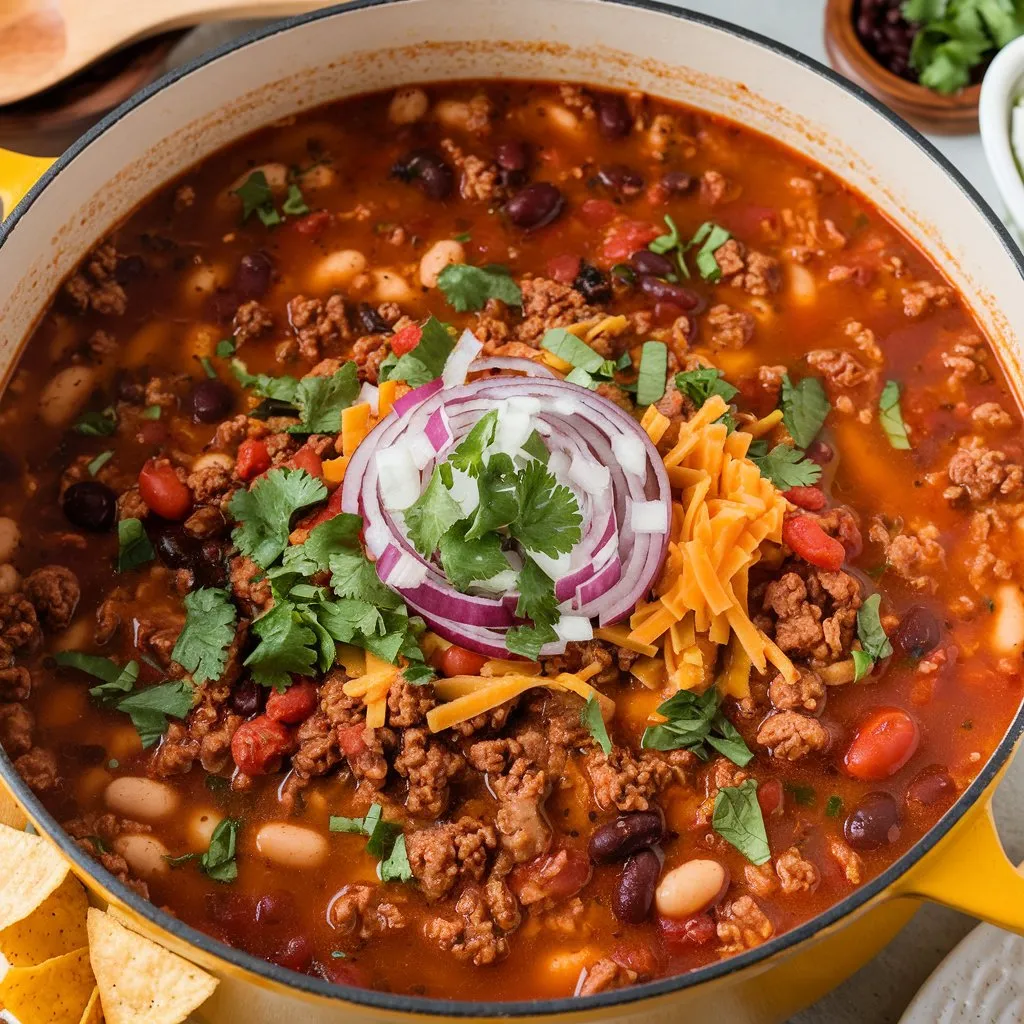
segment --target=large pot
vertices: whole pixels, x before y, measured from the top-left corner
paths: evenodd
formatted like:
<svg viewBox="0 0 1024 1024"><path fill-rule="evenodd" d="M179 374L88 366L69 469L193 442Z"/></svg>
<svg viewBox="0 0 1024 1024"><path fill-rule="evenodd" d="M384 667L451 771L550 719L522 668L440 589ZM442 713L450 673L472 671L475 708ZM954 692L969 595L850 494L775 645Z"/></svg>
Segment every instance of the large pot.
<svg viewBox="0 0 1024 1024"><path fill-rule="evenodd" d="M57 284L100 237L158 187L216 149L268 122L352 93L423 80L489 77L564 79L644 90L721 114L772 136L806 154L868 196L948 274L992 339L1013 383L1022 394L1022 341L1012 325L1024 323L1022 260L997 219L968 183L923 139L882 106L828 70L787 48L721 22L643 0L359 0L353 4L272 27L171 74L110 115L46 171L45 162L0 152L0 198L7 208L29 191L0 229L0 367L7 376ZM886 871L821 916L742 955L681 976L583 999L514 1003L450 1003L333 986L265 963L202 935L141 900L76 848L1 755L0 774L39 831L57 843L96 898L119 905L142 929L223 979L217 993L200 1014L205 1022L275 1023L301 1012L303 1024L428 1016L549 1018L559 1013L599 1020L651 1021L708 1015L738 1023L779 1021L836 985L874 955L910 917L920 897L932 899L1024 934L1024 877L1008 862L998 842L990 809L991 793L1024 728L1024 712L1020 714L978 777L929 835Z"/></svg>

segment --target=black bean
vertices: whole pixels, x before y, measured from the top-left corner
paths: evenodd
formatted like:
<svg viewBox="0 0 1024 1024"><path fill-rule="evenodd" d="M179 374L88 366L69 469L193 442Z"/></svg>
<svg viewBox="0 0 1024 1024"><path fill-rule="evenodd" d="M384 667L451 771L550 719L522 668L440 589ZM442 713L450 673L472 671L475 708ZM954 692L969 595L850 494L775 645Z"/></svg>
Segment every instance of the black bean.
<svg viewBox="0 0 1024 1024"><path fill-rule="evenodd" d="M649 275L663 279L673 273L675 269L671 261L665 256L646 249L641 249L633 253L629 259L630 264L640 275Z"/></svg>
<svg viewBox="0 0 1024 1024"><path fill-rule="evenodd" d="M367 334L391 334L391 328L388 324L380 315L375 308L366 303L359 303L357 314L360 326Z"/></svg>
<svg viewBox="0 0 1024 1024"><path fill-rule="evenodd" d="M129 404L142 405L145 399L145 384L132 371L118 370L115 377L115 392L118 399Z"/></svg>
<svg viewBox="0 0 1024 1024"><path fill-rule="evenodd" d="M670 194L683 194L691 189L694 183L693 177L685 172L676 170L665 173L661 178L659 183L663 189Z"/></svg>
<svg viewBox="0 0 1024 1024"><path fill-rule="evenodd" d="M700 305L700 298L693 292L677 284L665 281L653 276L641 276L639 283L643 292L656 301L668 302L676 305L686 312L695 309Z"/></svg>
<svg viewBox="0 0 1024 1024"><path fill-rule="evenodd" d="M127 286L144 275L146 269L144 260L138 255L128 255L120 258L117 263L115 271L115 278L120 285Z"/></svg>
<svg viewBox="0 0 1024 1024"><path fill-rule="evenodd" d="M619 878L613 898L613 912L618 920L631 924L641 924L648 918L653 901L656 887L661 871L661 861L653 851L646 849L632 855L625 863Z"/></svg>
<svg viewBox="0 0 1024 1024"><path fill-rule="evenodd" d="M908 804L916 803L925 806L933 806L945 803L951 803L957 793L956 783L942 765L932 765L922 771L912 780L907 789L906 800Z"/></svg>
<svg viewBox="0 0 1024 1024"><path fill-rule="evenodd" d="M183 532L179 525L164 527L155 532L153 540L154 548L159 558L169 569L190 569L196 557L199 545L196 540Z"/></svg>
<svg viewBox="0 0 1024 1024"><path fill-rule="evenodd" d="M193 421L204 423L216 423L228 415L234 405L234 397L230 388L222 381L208 378L198 382L193 388L190 398Z"/></svg>
<svg viewBox="0 0 1024 1024"><path fill-rule="evenodd" d="M218 540L208 539L202 542L192 564L192 569L198 585L208 587L222 587L227 581L227 567L225 562L223 545Z"/></svg>
<svg viewBox="0 0 1024 1024"><path fill-rule="evenodd" d="M593 265L583 261L572 286L586 299L588 303L597 304L609 301L613 297L610 282L603 272Z"/></svg>
<svg viewBox="0 0 1024 1024"><path fill-rule="evenodd" d="M622 96L611 94L607 94L599 97L597 101L599 130L604 137L609 139L620 138L630 133L633 125L633 119Z"/></svg>
<svg viewBox="0 0 1024 1024"><path fill-rule="evenodd" d="M75 526L94 532L104 532L112 528L117 518L117 499L113 490L99 481L88 480L73 484L65 490L62 501L62 509L65 516Z"/></svg>
<svg viewBox="0 0 1024 1024"><path fill-rule="evenodd" d="M555 220L564 209L564 197L557 187L547 182L536 182L525 186L513 195L506 203L504 209L511 222L516 226L528 230L536 229L545 226Z"/></svg>
<svg viewBox="0 0 1024 1024"><path fill-rule="evenodd" d="M495 152L495 159L500 168L505 171L516 172L526 171L529 158L527 147L523 142L516 140L502 142L498 145Z"/></svg>
<svg viewBox="0 0 1024 1024"><path fill-rule="evenodd" d="M607 187L626 196L637 195L644 188L644 180L642 175L625 165L621 164L603 165L598 172L598 180Z"/></svg>
<svg viewBox="0 0 1024 1024"><path fill-rule="evenodd" d="M893 796L885 792L877 792L866 795L844 821L844 833L849 844L856 849L868 851L877 849L895 842L899 839L901 828L901 819L898 804Z"/></svg>
<svg viewBox="0 0 1024 1024"><path fill-rule="evenodd" d="M895 649L917 661L935 648L941 640L941 627L935 615L926 607L918 605L910 608L902 617L892 639Z"/></svg>
<svg viewBox="0 0 1024 1024"><path fill-rule="evenodd" d="M262 708L266 690L251 680L247 679L235 685L231 693L231 704L233 711L242 716L248 718L259 713Z"/></svg>
<svg viewBox="0 0 1024 1024"><path fill-rule="evenodd" d="M589 842L588 851L592 861L597 864L605 864L624 859L640 850L653 845L661 839L664 833L664 823L660 813L651 811L622 814L612 822L595 830Z"/></svg>
<svg viewBox="0 0 1024 1024"><path fill-rule="evenodd" d="M234 291L244 300L256 300L262 298L270 288L273 271L273 266L269 257L261 251L243 256L235 273L234 280Z"/></svg>
<svg viewBox="0 0 1024 1024"><path fill-rule="evenodd" d="M391 175L403 181L415 183L429 198L440 200L447 198L453 190L455 181L453 171L434 151L422 149L414 151L395 164L392 168Z"/></svg>
<svg viewBox="0 0 1024 1024"><path fill-rule="evenodd" d="M208 304L212 318L222 324L229 323L234 317L241 302L241 296L232 289L220 289L208 299Z"/></svg>

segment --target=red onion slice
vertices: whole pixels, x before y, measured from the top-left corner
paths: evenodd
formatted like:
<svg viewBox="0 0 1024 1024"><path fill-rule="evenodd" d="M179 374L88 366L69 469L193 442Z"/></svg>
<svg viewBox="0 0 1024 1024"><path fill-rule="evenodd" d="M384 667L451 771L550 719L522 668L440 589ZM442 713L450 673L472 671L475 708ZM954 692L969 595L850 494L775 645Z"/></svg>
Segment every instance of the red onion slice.
<svg viewBox="0 0 1024 1024"><path fill-rule="evenodd" d="M552 369L542 362L522 357L485 357L476 359L469 367L470 374L494 370L498 371L503 370L522 374L529 377L542 377L558 379Z"/></svg>

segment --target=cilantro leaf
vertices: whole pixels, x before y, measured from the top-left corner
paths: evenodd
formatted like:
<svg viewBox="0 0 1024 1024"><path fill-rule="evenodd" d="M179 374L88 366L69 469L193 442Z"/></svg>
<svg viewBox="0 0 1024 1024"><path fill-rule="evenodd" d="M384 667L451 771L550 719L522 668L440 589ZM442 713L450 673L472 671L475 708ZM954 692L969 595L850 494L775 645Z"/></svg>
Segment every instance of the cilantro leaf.
<svg viewBox="0 0 1024 1024"><path fill-rule="evenodd" d="M289 432L305 434L318 433L337 433L341 428L341 412L353 404L358 395L360 386L357 376L357 368L354 362L348 361L330 377L318 376L306 376L298 382L294 398L299 410L301 422L288 428Z"/></svg>
<svg viewBox="0 0 1024 1024"><path fill-rule="evenodd" d="M783 422L798 447L806 449L816 437L830 412L831 406L820 380L812 377L803 378L794 386L787 373L782 379L781 407L783 412Z"/></svg>
<svg viewBox="0 0 1024 1024"><path fill-rule="evenodd" d="M553 625L559 616L553 581L538 565L532 558L527 557L518 577L517 587L519 594L516 610L516 616L528 618L536 625Z"/></svg>
<svg viewBox="0 0 1024 1024"><path fill-rule="evenodd" d="M357 637L381 634L384 630L384 621L380 610L368 602L350 598L322 603L315 606L314 611L321 626L339 643L352 643Z"/></svg>
<svg viewBox="0 0 1024 1024"><path fill-rule="evenodd" d="M281 218L274 206L271 188L263 170L256 170L249 175L239 188L232 191L242 202L242 220L243 224L255 212L264 225L269 227L280 222Z"/></svg>
<svg viewBox="0 0 1024 1024"><path fill-rule="evenodd" d="M751 459L764 477L771 481L779 490L785 491L792 487L813 485L821 476L821 466L807 458L802 451L786 444L778 444L764 456L752 456Z"/></svg>
<svg viewBox="0 0 1024 1024"><path fill-rule="evenodd" d="M471 266L467 264L452 263L443 268L437 279L437 286L444 294L448 302L459 312L481 310L490 298L498 299L509 305L522 306L522 294L519 287L504 268Z"/></svg>
<svg viewBox="0 0 1024 1024"><path fill-rule="evenodd" d="M505 645L510 652L519 655L532 661L537 660L544 645L556 641L558 636L552 626L517 626L506 631L505 638Z"/></svg>
<svg viewBox="0 0 1024 1024"><path fill-rule="evenodd" d="M54 662L63 667L75 668L103 681L100 685L90 688L90 695L102 702L131 691L139 675L139 663L133 660L122 667L109 658L75 651L61 651L53 655Z"/></svg>
<svg viewBox="0 0 1024 1024"><path fill-rule="evenodd" d="M230 358L236 352L236 344L233 337L226 337L217 342L215 349L216 356L220 358Z"/></svg>
<svg viewBox="0 0 1024 1024"><path fill-rule="evenodd" d="M714 830L756 866L770 861L771 854L761 810L757 797L758 782L754 779L747 779L738 786L720 788L715 799L712 823Z"/></svg>
<svg viewBox="0 0 1024 1024"><path fill-rule="evenodd" d="M664 343L656 341L648 341L643 344L637 382L636 403L640 406L649 406L659 401L665 393L667 368L667 348Z"/></svg>
<svg viewBox="0 0 1024 1024"><path fill-rule="evenodd" d="M687 248L699 246L695 259L695 264L702 278L711 283L717 282L722 277L722 272L714 254L722 245L732 237L730 231L708 220L699 227L690 241Z"/></svg>
<svg viewBox="0 0 1024 1024"><path fill-rule="evenodd" d="M340 548L357 545L362 527L362 518L356 514L340 513L314 527L303 544L289 546L284 550L283 569L305 576L311 576L318 572L328 570L330 557Z"/></svg>
<svg viewBox="0 0 1024 1024"><path fill-rule="evenodd" d="M405 835L401 833L396 839L390 853L380 864L380 877L383 882L407 882L412 879L413 874L407 854Z"/></svg>
<svg viewBox="0 0 1024 1024"><path fill-rule="evenodd" d="M235 492L229 504L229 512L240 525L232 532L232 539L243 554L251 558L262 568L267 568L281 555L287 543L292 518L298 511L324 499L328 493L323 483L303 470L277 468L271 470L247 490L241 489Z"/></svg>
<svg viewBox="0 0 1024 1024"><path fill-rule="evenodd" d="M281 207L281 211L288 216L301 216L310 212L310 209L306 203L302 192L298 185L294 182L289 184L286 197Z"/></svg>
<svg viewBox="0 0 1024 1024"><path fill-rule="evenodd" d="M709 367L678 373L675 378L677 388L699 408L710 398L715 395L720 395L727 404L739 391L725 380L723 372L716 368Z"/></svg>
<svg viewBox="0 0 1024 1024"><path fill-rule="evenodd" d="M426 488L421 496L403 512L408 537L419 552L426 556L431 556L437 548L441 538L463 515L462 509L444 484L440 467L436 467Z"/></svg>
<svg viewBox="0 0 1024 1024"><path fill-rule="evenodd" d="M374 566L360 549L346 549L332 553L329 557L329 567L332 573L331 585L337 597L361 600L380 608L393 609L401 604L401 599L381 582Z"/></svg>
<svg viewBox="0 0 1024 1024"><path fill-rule="evenodd" d="M879 610L881 599L880 595L876 593L868 597L863 603L857 614L857 634L864 650L872 659L877 660L887 657L893 653L893 649L880 620Z"/></svg>
<svg viewBox="0 0 1024 1024"><path fill-rule="evenodd" d="M893 448L899 450L909 450L911 446L902 414L900 400L901 391L899 383L893 380L888 380L885 384L879 400L880 422Z"/></svg>
<svg viewBox="0 0 1024 1024"><path fill-rule="evenodd" d="M453 450L448 460L453 467L475 478L479 475L483 466L483 452L493 442L498 418L498 410L494 409L482 416L459 445Z"/></svg>
<svg viewBox="0 0 1024 1024"><path fill-rule="evenodd" d="M490 532L510 525L520 514L519 493L519 478L512 458L506 453L495 453L489 458L478 479L479 500L465 537L470 540L476 540Z"/></svg>
<svg viewBox="0 0 1024 1024"><path fill-rule="evenodd" d="M118 424L116 412L113 406L109 406L101 411L88 411L79 417L73 425L73 429L78 433L85 436L111 436L116 432Z"/></svg>
<svg viewBox="0 0 1024 1024"><path fill-rule="evenodd" d="M184 718L194 705L194 691L191 685L184 681L170 681L134 691L118 700L113 707L129 716L140 737L143 748L148 748L156 743L166 731L169 717Z"/></svg>
<svg viewBox="0 0 1024 1024"><path fill-rule="evenodd" d="M600 354L569 331L563 328L552 328L545 332L541 340L541 347L569 363L574 367L592 374L601 370L605 361Z"/></svg>
<svg viewBox="0 0 1024 1024"><path fill-rule="evenodd" d="M543 438L537 430L534 430L522 446L522 450L544 465L548 464L550 457L550 453Z"/></svg>
<svg viewBox="0 0 1024 1024"><path fill-rule="evenodd" d="M668 228L668 232L657 237L649 243L648 249L656 254L663 255L679 247L681 240L678 229L673 219L665 214L664 221Z"/></svg>
<svg viewBox="0 0 1024 1024"><path fill-rule="evenodd" d="M588 698L581 712L580 717L581 724L587 728L593 738L605 755L611 754L612 746L601 711L601 706L595 695L591 694Z"/></svg>
<svg viewBox="0 0 1024 1024"><path fill-rule="evenodd" d="M436 671L427 664L410 664L403 669L403 677L408 684L417 686L432 682L436 677Z"/></svg>
<svg viewBox="0 0 1024 1024"><path fill-rule="evenodd" d="M489 532L478 538L470 540L466 537L469 523L462 521L454 524L441 538L439 543L440 559L445 576L455 589L463 591L474 581L488 579L509 568L508 560L501 548L501 541L498 534Z"/></svg>
<svg viewBox="0 0 1024 1024"><path fill-rule="evenodd" d="M274 376L266 374L250 374L241 359L235 358L231 362L232 372L242 386L252 390L259 396L287 403L294 407L300 382L297 378L285 375L279 376Z"/></svg>
<svg viewBox="0 0 1024 1024"><path fill-rule="evenodd" d="M379 367L379 381L402 380L414 387L427 383L441 375L445 364L454 347L455 343L446 325L431 316L422 327L420 341L413 350L395 359L393 353Z"/></svg>
<svg viewBox="0 0 1024 1024"><path fill-rule="evenodd" d="M186 595L183 602L186 610L186 621L172 652L172 658L190 672L197 683L220 679L227 661L227 652L235 636L236 612L227 590L215 588L199 588Z"/></svg>
<svg viewBox="0 0 1024 1024"><path fill-rule="evenodd" d="M88 463L87 468L90 476L95 477L106 464L112 459L115 454L113 450L106 450L98 455Z"/></svg>
<svg viewBox="0 0 1024 1024"><path fill-rule="evenodd" d="M383 819L381 805L373 803L364 818L340 816L330 816L329 827L331 832L367 836L366 850L370 855L382 860L381 877L383 881L407 881L413 876L407 857L403 831L400 825Z"/></svg>
<svg viewBox="0 0 1024 1024"><path fill-rule="evenodd" d="M517 483L519 514L509 525L509 533L526 548L552 557L569 552L580 541L582 519L577 498L569 488L559 483L542 463L532 460L520 472ZM481 504L484 500L484 493L481 487Z"/></svg>
<svg viewBox="0 0 1024 1024"><path fill-rule="evenodd" d="M237 877L236 848L237 836L242 824L240 820L235 818L225 818L220 821L211 835L208 849L200 858L200 869L213 880L224 883L233 882Z"/></svg>
<svg viewBox="0 0 1024 1024"><path fill-rule="evenodd" d="M118 521L118 533L119 549L117 563L117 573L126 572L139 565L152 561L155 557L155 552L142 523L138 518L128 518Z"/></svg>
<svg viewBox="0 0 1024 1024"><path fill-rule="evenodd" d="M290 675L310 676L317 662L317 653L314 647L318 639L292 603L275 595L275 604L269 611L252 623L252 632L261 640L243 664L251 669L253 678L258 684L282 691L291 683Z"/></svg>

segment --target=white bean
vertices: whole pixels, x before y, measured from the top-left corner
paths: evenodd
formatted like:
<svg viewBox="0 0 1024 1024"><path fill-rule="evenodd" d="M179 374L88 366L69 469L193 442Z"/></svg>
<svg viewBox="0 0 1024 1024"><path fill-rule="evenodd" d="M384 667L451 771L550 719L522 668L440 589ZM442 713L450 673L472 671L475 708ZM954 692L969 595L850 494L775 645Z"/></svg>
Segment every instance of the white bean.
<svg viewBox="0 0 1024 1024"><path fill-rule="evenodd" d="M817 299L817 286L814 276L806 267L795 263L788 266L787 270L789 281L789 294L794 303L807 306L812 305Z"/></svg>
<svg viewBox="0 0 1024 1024"><path fill-rule="evenodd" d="M169 871L169 865L165 858L169 852L163 843L151 836L140 834L118 836L112 843L113 850L124 858L135 873L145 879L165 874Z"/></svg>
<svg viewBox="0 0 1024 1024"><path fill-rule="evenodd" d="M333 168L325 164L317 164L301 174L298 182L302 191L314 191L328 187L335 181L336 175Z"/></svg>
<svg viewBox="0 0 1024 1024"><path fill-rule="evenodd" d="M405 303L410 301L415 297L412 289L404 277L394 271L386 270L374 270L373 277L377 302L390 302Z"/></svg>
<svg viewBox="0 0 1024 1024"><path fill-rule="evenodd" d="M219 813L211 809L203 809L193 813L189 821L189 837L198 846L204 848L208 847L213 832L223 818Z"/></svg>
<svg viewBox="0 0 1024 1024"><path fill-rule="evenodd" d="M17 523L9 517L0 517L0 562L10 562L17 550L20 540L20 530Z"/></svg>
<svg viewBox="0 0 1024 1024"><path fill-rule="evenodd" d="M1019 653L1024 646L1024 600L1018 587L1010 582L999 586L996 590L994 596L996 611L993 629L993 644L1001 653L1010 654Z"/></svg>
<svg viewBox="0 0 1024 1024"><path fill-rule="evenodd" d="M191 467L191 472L196 472L205 469L217 467L230 471L234 465L234 459L228 454L221 452L209 452L203 453L196 457Z"/></svg>
<svg viewBox="0 0 1024 1024"><path fill-rule="evenodd" d="M345 249L329 253L313 265L310 275L310 283L314 290L326 290L347 285L354 277L366 269L367 261L362 253L353 249Z"/></svg>
<svg viewBox="0 0 1024 1024"><path fill-rule="evenodd" d="M459 242L449 239L444 239L435 243L426 251L421 259L419 267L419 278L424 287L432 288L437 285L438 276L445 267L451 264L465 264L465 252L463 247Z"/></svg>
<svg viewBox="0 0 1024 1024"><path fill-rule="evenodd" d="M308 828L284 822L271 822L261 826L256 834L255 841L257 850L261 856L281 866L304 869L318 866L326 860L328 853L328 844L323 835Z"/></svg>
<svg viewBox="0 0 1024 1024"><path fill-rule="evenodd" d="M228 209L241 205L241 199L234 193L255 173L262 171L272 192L276 194L282 193L287 189L288 181L288 167L284 163L270 162L249 169L240 174L218 197L218 205Z"/></svg>
<svg viewBox="0 0 1024 1024"><path fill-rule="evenodd" d="M89 398L95 383L95 371L89 366L70 366L56 374L43 389L39 401L39 414L46 425L53 427L65 426L77 415Z"/></svg>
<svg viewBox="0 0 1024 1024"><path fill-rule="evenodd" d="M105 801L111 809L133 819L148 821L166 817L178 809L179 799L177 792L165 783L142 777L124 776L113 780L108 786L105 792Z"/></svg>
<svg viewBox="0 0 1024 1024"><path fill-rule="evenodd" d="M220 285L226 283L227 275L226 271L223 267L206 264L201 264L189 273L182 281L183 295L185 299L193 302L213 294Z"/></svg>
<svg viewBox="0 0 1024 1024"><path fill-rule="evenodd" d="M695 859L673 868L662 877L655 892L655 902L659 912L668 918L681 919L697 914L718 900L728 884L728 874L723 865L711 859Z"/></svg>
<svg viewBox="0 0 1024 1024"><path fill-rule="evenodd" d="M411 124L421 119L427 112L429 105L429 99L424 90L416 87L406 87L396 91L389 105L388 116L392 123L400 125Z"/></svg>
<svg viewBox="0 0 1024 1024"><path fill-rule="evenodd" d="M469 102L461 100L448 99L437 102L434 109L434 117L445 127L451 129L466 129L470 122L473 112Z"/></svg>
<svg viewBox="0 0 1024 1024"><path fill-rule="evenodd" d="M0 595L9 595L15 593L18 589L20 585L21 577L14 566L8 563L0 565Z"/></svg>
<svg viewBox="0 0 1024 1024"><path fill-rule="evenodd" d="M575 135L580 132L581 122L575 114L564 106L557 104L551 104L547 109L547 123L567 135Z"/></svg>

